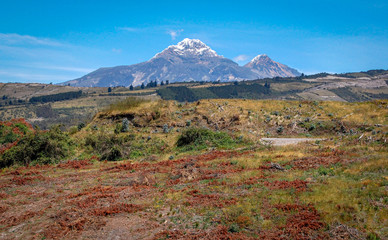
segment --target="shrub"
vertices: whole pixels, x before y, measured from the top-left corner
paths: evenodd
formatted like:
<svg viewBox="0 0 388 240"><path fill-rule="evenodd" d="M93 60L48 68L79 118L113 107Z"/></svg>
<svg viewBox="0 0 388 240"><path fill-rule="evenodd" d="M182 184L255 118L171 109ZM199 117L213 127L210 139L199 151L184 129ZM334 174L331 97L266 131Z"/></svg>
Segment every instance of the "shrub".
<svg viewBox="0 0 388 240"><path fill-rule="evenodd" d="M68 131L70 135L72 135L78 132L78 130L77 126L74 126L70 127Z"/></svg>
<svg viewBox="0 0 388 240"><path fill-rule="evenodd" d="M122 125L121 132L128 132L129 130L129 120L126 118L124 118L122 122Z"/></svg>
<svg viewBox="0 0 388 240"><path fill-rule="evenodd" d="M59 126L55 126L48 131L36 131L23 136L15 146L7 150L1 155L0 160L0 166L1 168L10 166L16 164L24 165L35 164L46 164L55 163L69 155L72 149L73 143L69 138L69 136L60 130Z"/></svg>
<svg viewBox="0 0 388 240"><path fill-rule="evenodd" d="M118 124L116 124L115 127L114 132L115 134L119 134L120 133L122 129L122 125Z"/></svg>
<svg viewBox="0 0 388 240"><path fill-rule="evenodd" d="M327 176L325 175L334 176L334 172L332 168L328 169L330 168L326 168L321 166L318 169L318 174L320 175Z"/></svg>
<svg viewBox="0 0 388 240"><path fill-rule="evenodd" d="M96 134L91 134L85 137L84 145L90 154L95 154L100 155L102 159L111 160L116 160L120 158L134 158L147 156L153 154L157 154L163 152L168 146L164 141L156 137L150 138L146 138L132 134L120 135L101 131ZM121 157L113 157L120 155L121 153ZM117 154L119 150L120 154Z"/></svg>
<svg viewBox="0 0 388 240"><path fill-rule="evenodd" d="M110 150L110 151L104 154L103 155L101 159L104 160L112 161L116 161L120 159L123 155L121 151L118 146L113 146Z"/></svg>
<svg viewBox="0 0 388 240"><path fill-rule="evenodd" d="M83 128L85 127L85 123L82 122L78 124L78 131L79 131Z"/></svg>
<svg viewBox="0 0 388 240"><path fill-rule="evenodd" d="M236 233L240 231L240 228L238 224L236 223L234 223L230 225L228 231L232 233Z"/></svg>
<svg viewBox="0 0 388 240"><path fill-rule="evenodd" d="M13 119L9 121L0 122L0 144L4 145L5 144L12 143L16 141L22 137L26 134L33 131L33 127L23 119L19 119Z"/></svg>
<svg viewBox="0 0 388 240"><path fill-rule="evenodd" d="M163 127L163 133L168 133L169 132L169 128L167 124L164 124Z"/></svg>
<svg viewBox="0 0 388 240"><path fill-rule="evenodd" d="M177 146L181 148L185 151L196 150L206 149L208 147L229 148L235 145L235 142L227 133L218 131L216 132L203 128L189 128L180 135L177 142Z"/></svg>

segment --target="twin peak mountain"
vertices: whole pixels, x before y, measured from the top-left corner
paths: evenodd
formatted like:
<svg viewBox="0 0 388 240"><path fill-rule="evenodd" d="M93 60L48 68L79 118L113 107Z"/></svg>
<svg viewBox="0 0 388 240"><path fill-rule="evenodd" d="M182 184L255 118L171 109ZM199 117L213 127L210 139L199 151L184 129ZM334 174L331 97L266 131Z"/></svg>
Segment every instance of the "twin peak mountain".
<svg viewBox="0 0 388 240"><path fill-rule="evenodd" d="M130 85L136 86L156 80L159 82L169 80L170 82L199 81L218 81L225 82L257 79L270 77L291 77L301 75L298 71L278 62L273 61L265 54L259 55L242 67L233 61L218 54L200 40L187 38L175 45L171 45L148 61L132 65L103 68L98 69L80 78L63 83L72 85L70 86L83 87L131 86Z"/></svg>

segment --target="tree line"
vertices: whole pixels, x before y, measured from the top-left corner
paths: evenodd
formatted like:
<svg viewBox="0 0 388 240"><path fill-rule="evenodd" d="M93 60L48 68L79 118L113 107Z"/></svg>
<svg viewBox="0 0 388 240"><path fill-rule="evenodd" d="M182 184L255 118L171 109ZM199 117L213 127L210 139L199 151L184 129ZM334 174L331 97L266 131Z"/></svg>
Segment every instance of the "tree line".
<svg viewBox="0 0 388 240"><path fill-rule="evenodd" d="M42 103L59 101L68 100L78 98L82 96L82 92L81 90L79 91L67 92L55 94L32 97L31 97L29 101L31 103Z"/></svg>

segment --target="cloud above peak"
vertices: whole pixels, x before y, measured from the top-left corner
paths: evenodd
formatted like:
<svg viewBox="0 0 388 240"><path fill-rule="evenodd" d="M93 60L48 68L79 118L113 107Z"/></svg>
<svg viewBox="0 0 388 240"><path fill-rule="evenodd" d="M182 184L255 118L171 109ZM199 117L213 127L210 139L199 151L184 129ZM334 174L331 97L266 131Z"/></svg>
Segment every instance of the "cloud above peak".
<svg viewBox="0 0 388 240"><path fill-rule="evenodd" d="M182 29L178 29L180 30L170 30L166 32L171 36L172 41L173 40L175 40L177 36L179 36L181 32L185 31Z"/></svg>
<svg viewBox="0 0 388 240"><path fill-rule="evenodd" d="M249 56L242 54L243 55L239 55L233 58L234 61L236 62L240 62L245 61L249 59Z"/></svg>

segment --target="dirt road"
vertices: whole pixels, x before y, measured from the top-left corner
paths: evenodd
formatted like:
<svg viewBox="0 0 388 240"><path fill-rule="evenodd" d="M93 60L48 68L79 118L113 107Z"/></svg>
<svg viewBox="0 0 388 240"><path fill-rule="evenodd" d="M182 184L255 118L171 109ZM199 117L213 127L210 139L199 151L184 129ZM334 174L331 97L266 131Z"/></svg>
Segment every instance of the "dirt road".
<svg viewBox="0 0 388 240"><path fill-rule="evenodd" d="M267 144L271 144L275 146L283 146L288 145L297 144L301 142L313 141L320 140L324 140L320 138L262 138L261 141L262 143Z"/></svg>

